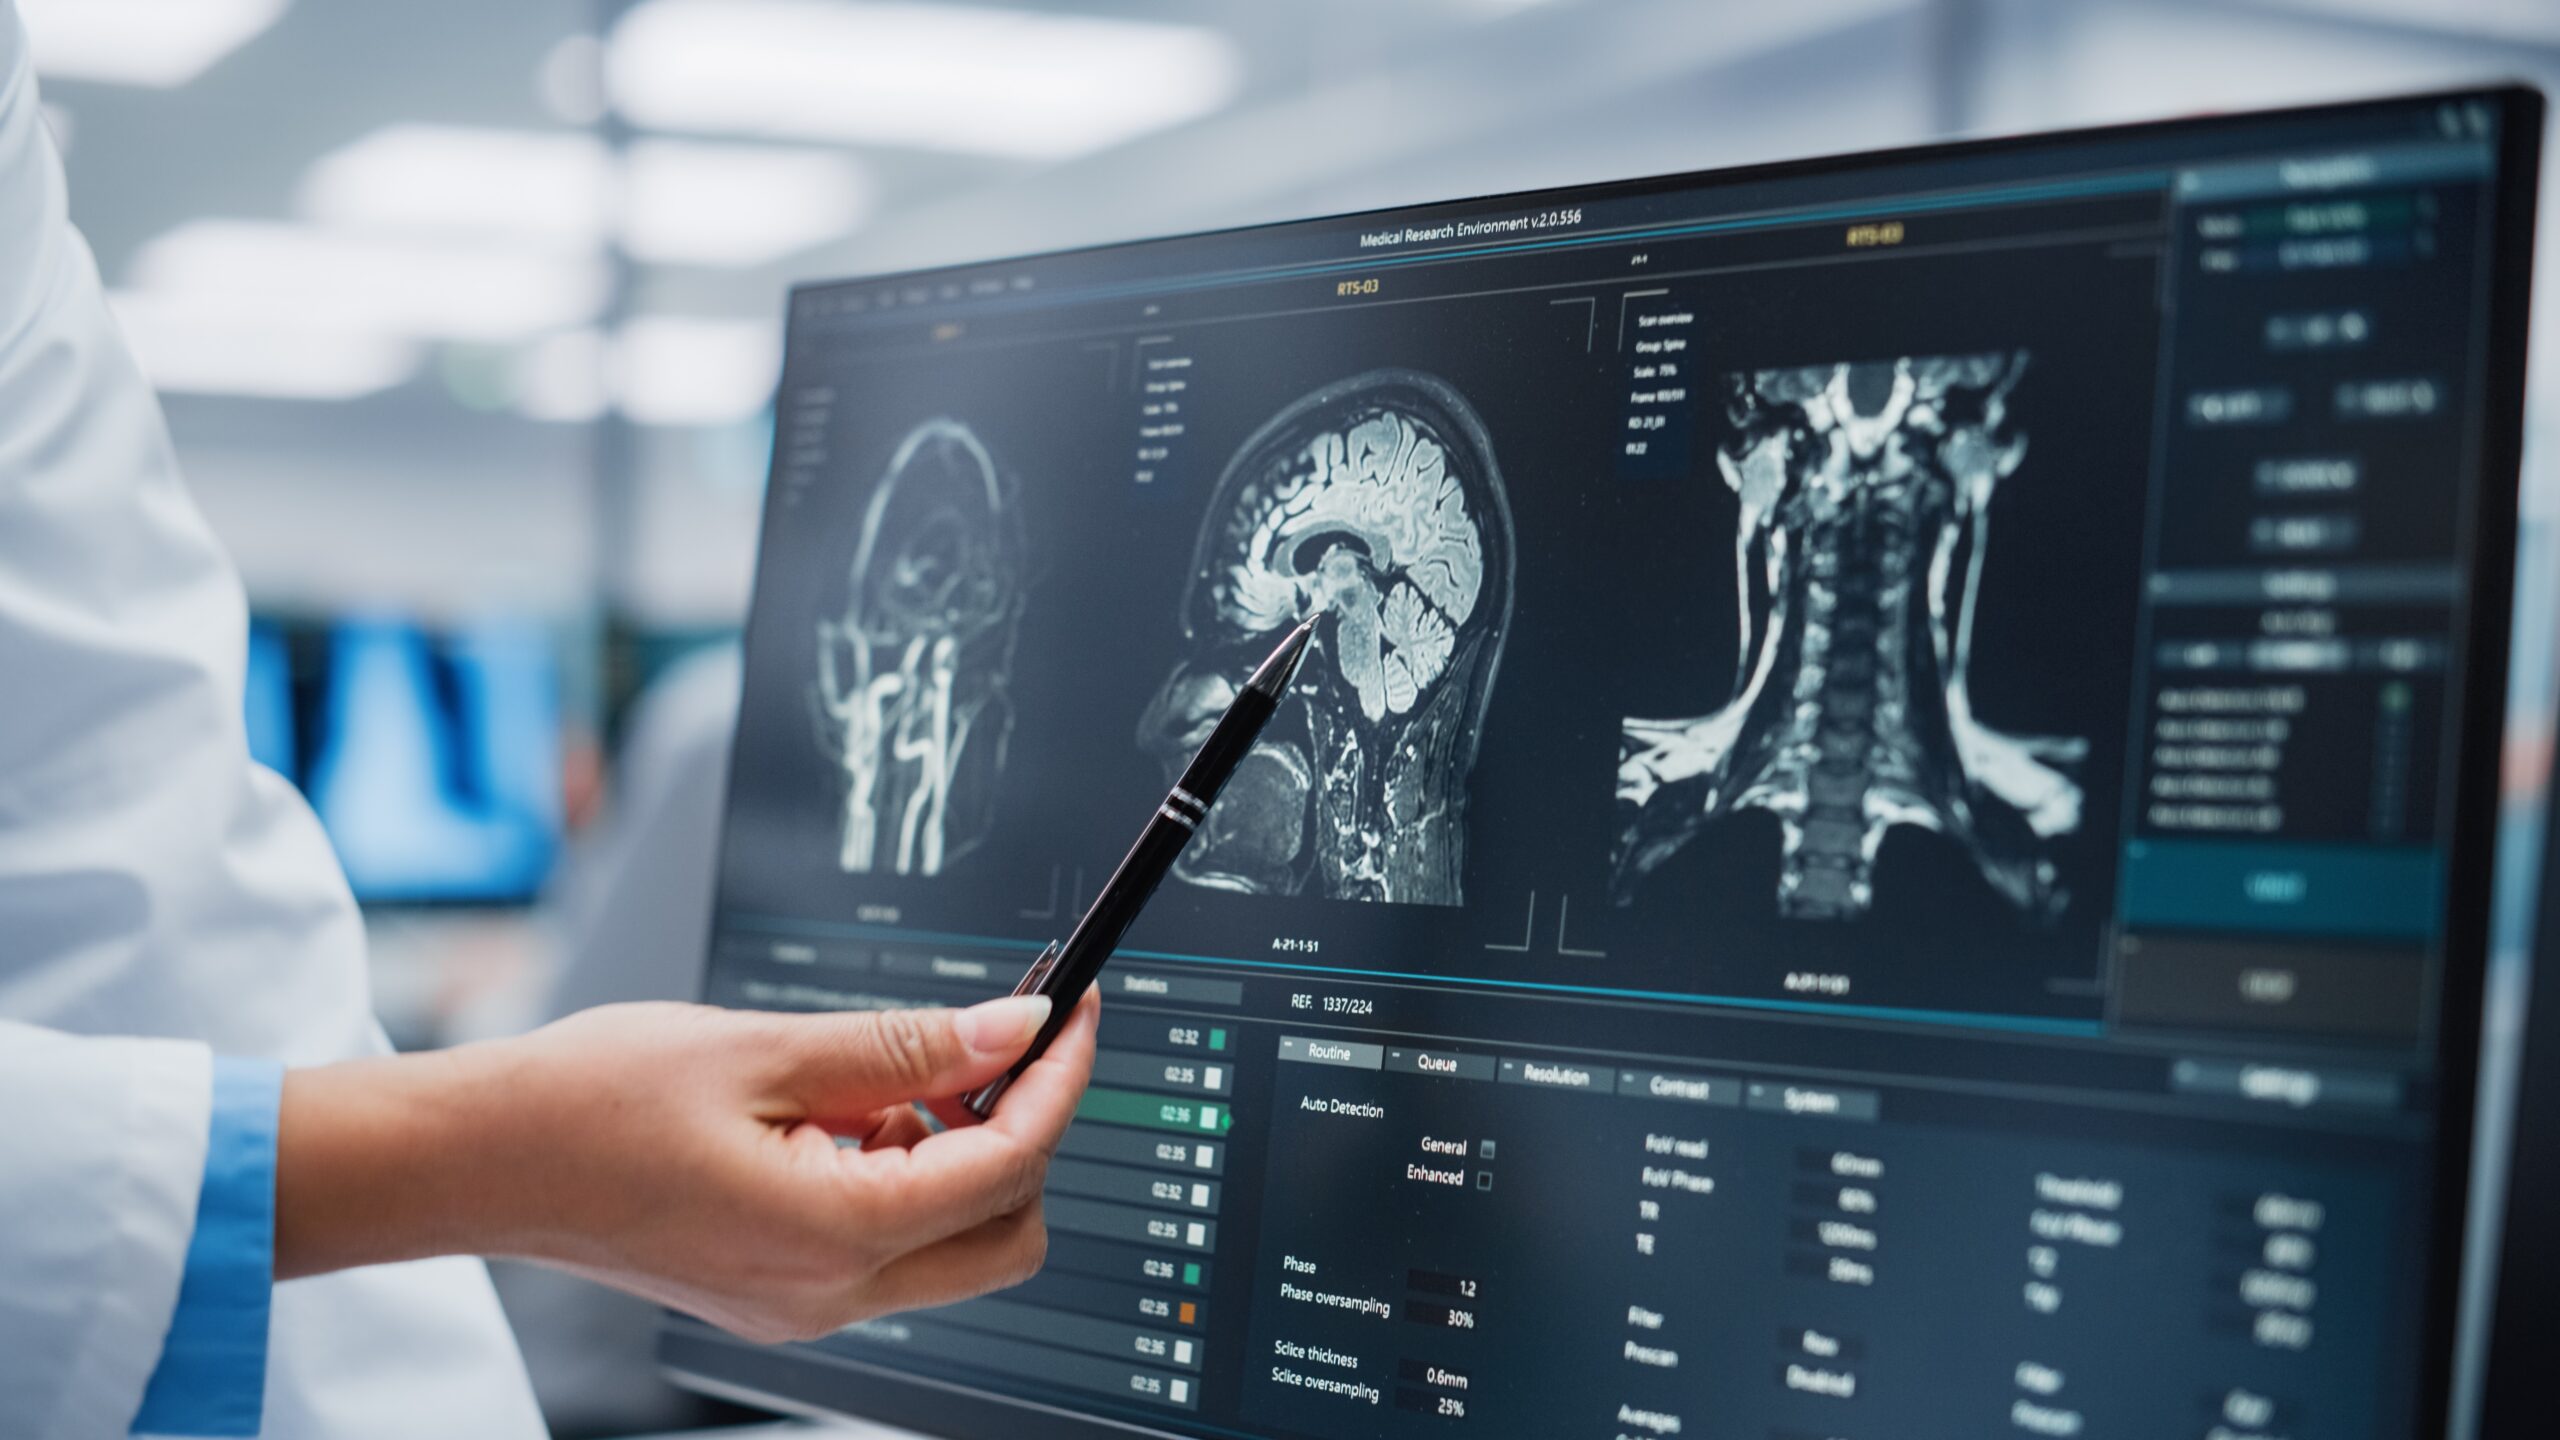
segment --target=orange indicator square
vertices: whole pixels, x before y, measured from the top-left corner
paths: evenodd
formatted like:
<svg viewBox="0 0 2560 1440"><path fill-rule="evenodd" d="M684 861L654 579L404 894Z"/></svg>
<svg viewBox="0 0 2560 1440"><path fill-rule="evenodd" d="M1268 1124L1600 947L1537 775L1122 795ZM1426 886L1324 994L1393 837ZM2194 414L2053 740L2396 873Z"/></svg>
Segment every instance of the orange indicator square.
<svg viewBox="0 0 2560 1440"><path fill-rule="evenodd" d="M1182 1302L1179 1306L1178 1315L1179 1323L1186 1326L1196 1324L1196 1304L1192 1302Z"/></svg>

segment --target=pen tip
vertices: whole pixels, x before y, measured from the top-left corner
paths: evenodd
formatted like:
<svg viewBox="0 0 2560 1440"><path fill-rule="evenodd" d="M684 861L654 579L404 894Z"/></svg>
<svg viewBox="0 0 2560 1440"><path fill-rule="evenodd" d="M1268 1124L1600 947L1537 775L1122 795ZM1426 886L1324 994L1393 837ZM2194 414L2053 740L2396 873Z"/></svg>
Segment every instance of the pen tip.
<svg viewBox="0 0 2560 1440"><path fill-rule="evenodd" d="M1310 616L1285 637L1247 682L1247 687L1275 698L1284 692L1296 674L1314 634L1318 617Z"/></svg>

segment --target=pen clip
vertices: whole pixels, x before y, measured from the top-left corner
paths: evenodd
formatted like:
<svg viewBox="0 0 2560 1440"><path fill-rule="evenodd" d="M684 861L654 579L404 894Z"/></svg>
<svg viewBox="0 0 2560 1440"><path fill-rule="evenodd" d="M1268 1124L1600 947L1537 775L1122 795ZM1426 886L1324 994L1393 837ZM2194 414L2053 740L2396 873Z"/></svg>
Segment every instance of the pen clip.
<svg viewBox="0 0 2560 1440"><path fill-rule="evenodd" d="M1045 985L1063 954L1062 942L1053 940L1038 956L1011 993L1015 996L1020 996L1044 993Z"/></svg>

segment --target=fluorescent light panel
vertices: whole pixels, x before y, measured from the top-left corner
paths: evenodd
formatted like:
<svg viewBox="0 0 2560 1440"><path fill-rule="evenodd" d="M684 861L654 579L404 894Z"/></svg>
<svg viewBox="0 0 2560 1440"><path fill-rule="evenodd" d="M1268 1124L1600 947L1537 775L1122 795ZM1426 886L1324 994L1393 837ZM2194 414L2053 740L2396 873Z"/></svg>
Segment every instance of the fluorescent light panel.
<svg viewBox="0 0 2560 1440"><path fill-rule="evenodd" d="M421 359L417 344L391 337L308 327L281 316L251 317L229 307L204 307L186 299L148 293L116 292L108 300L147 377L161 391L314 400L346 400L399 385L416 373Z"/></svg>
<svg viewBox="0 0 2560 1440"><path fill-rule="evenodd" d="M286 0L17 0L35 67L45 77L163 88L186 85L219 60L271 26L284 11Z"/></svg>
<svg viewBox="0 0 2560 1440"><path fill-rule="evenodd" d="M765 263L851 231L865 219L872 191L867 174L851 157L832 150L655 139L633 143L619 168L600 139L584 133L404 124L373 132L315 161L300 186L299 207L312 220L353 230L522 241L567 248L594 247L615 229L633 257L652 263L735 267Z"/></svg>
<svg viewBox="0 0 2560 1440"><path fill-rule="evenodd" d="M600 141L590 134L397 123L370 133L315 160L298 185L298 208L307 218L332 226L454 237L534 240L569 247L592 246L612 202L610 172Z"/></svg>
<svg viewBox="0 0 2560 1440"><path fill-rule="evenodd" d="M608 97L623 115L647 128L918 147L1033 159L1061 159L1092 152L1216 111L1233 99L1241 79L1241 61L1229 39L1206 27L957 4L829 3L825 0L645 0L616 23L605 56Z"/></svg>
<svg viewBox="0 0 2560 1440"><path fill-rule="evenodd" d="M133 287L223 309L245 321L286 319L314 328L450 340L505 342L584 322L599 312L608 281L601 260L588 254L549 253L512 246L357 235L287 223L207 219L185 223L142 246L129 273Z"/></svg>
<svg viewBox="0 0 2560 1440"><path fill-rule="evenodd" d="M868 217L874 192L866 172L845 154L823 149L780 148L665 139L636 141L627 152L622 211L622 242L633 258L652 263L744 267L764 263L855 231Z"/></svg>
<svg viewBox="0 0 2560 1440"><path fill-rule="evenodd" d="M655 426L698 426L730 423L753 417L771 400L780 364L780 331L774 323L677 316L643 316L626 323L616 338L610 359L610 383L616 407L634 423Z"/></svg>

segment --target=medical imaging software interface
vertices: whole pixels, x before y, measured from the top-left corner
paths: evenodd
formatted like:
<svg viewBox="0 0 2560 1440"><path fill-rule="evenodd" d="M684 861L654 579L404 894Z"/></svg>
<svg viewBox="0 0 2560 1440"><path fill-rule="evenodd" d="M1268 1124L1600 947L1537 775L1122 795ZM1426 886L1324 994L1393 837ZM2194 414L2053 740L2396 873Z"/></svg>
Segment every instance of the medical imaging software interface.
<svg viewBox="0 0 2560 1440"><path fill-rule="evenodd" d="M1002 992L1076 917L1258 659L1305 617L1319 628L1295 687L1111 967L1095 1081L1049 1175L1047 1268L1009 1292L769 1349L671 1318L665 1358L713 1384L978 1436L1466 1437L2395 1436L2432 1425L2447 1271L2480 953L2458 897L2486 820L2459 781L2484 697L2480 612L2504 618L2513 475L2490 475L2497 270L2531 99L2482 93L1466 202L795 291L706 989L716 1003L789 1010L964 1004Z"/></svg>

